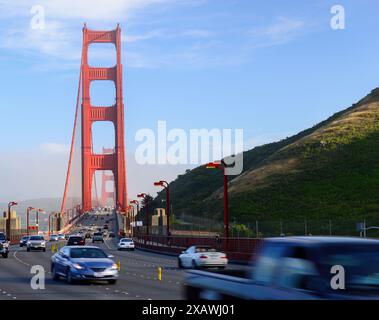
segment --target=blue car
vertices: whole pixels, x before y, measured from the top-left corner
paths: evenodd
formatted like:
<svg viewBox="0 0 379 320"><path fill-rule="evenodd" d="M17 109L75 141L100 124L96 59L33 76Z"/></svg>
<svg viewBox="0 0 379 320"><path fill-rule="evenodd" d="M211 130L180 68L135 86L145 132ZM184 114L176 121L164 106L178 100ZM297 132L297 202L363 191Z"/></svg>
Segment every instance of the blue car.
<svg viewBox="0 0 379 320"><path fill-rule="evenodd" d="M51 257L51 272L54 280L58 280L60 277L64 277L69 284L71 284L77 281L106 281L110 284L116 284L118 277L118 266L110 259L114 257L106 254L101 248L91 246L65 246L58 252Z"/></svg>

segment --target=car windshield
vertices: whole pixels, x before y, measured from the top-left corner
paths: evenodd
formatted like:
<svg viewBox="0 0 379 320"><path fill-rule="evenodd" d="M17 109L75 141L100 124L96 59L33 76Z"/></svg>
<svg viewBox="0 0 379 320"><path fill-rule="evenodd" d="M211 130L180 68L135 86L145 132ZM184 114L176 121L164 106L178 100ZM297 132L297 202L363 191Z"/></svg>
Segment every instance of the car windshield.
<svg viewBox="0 0 379 320"><path fill-rule="evenodd" d="M134 240L130 239L122 239L121 242L131 242Z"/></svg>
<svg viewBox="0 0 379 320"><path fill-rule="evenodd" d="M36 241L41 240L41 241L45 239L41 236L32 236L31 235L30 240L34 241L38 240Z"/></svg>
<svg viewBox="0 0 379 320"><path fill-rule="evenodd" d="M3 240L5 240L5 235L4 234L0 234L0 241Z"/></svg>
<svg viewBox="0 0 379 320"><path fill-rule="evenodd" d="M94 258L92 259L101 258L107 258L107 256L104 251L100 250L102 249L90 248L74 248L70 250L70 257L73 258Z"/></svg>
<svg viewBox="0 0 379 320"><path fill-rule="evenodd" d="M94 236L102 236L104 234L100 233L94 233Z"/></svg>
<svg viewBox="0 0 379 320"><path fill-rule="evenodd" d="M26 240L30 237L27 236L24 236L22 239L22 240Z"/></svg>
<svg viewBox="0 0 379 320"><path fill-rule="evenodd" d="M215 249L211 247L207 247L203 246L205 247L196 247L196 253L207 252L216 252L216 249Z"/></svg>
<svg viewBox="0 0 379 320"><path fill-rule="evenodd" d="M321 266L325 274L330 273L331 267L338 265L342 266L345 270L345 280L346 290L342 290L347 294L358 294L362 292L370 292L377 294L379 290L379 245L374 245L361 244L357 245L341 245L329 246L324 249L326 260L321 262Z"/></svg>

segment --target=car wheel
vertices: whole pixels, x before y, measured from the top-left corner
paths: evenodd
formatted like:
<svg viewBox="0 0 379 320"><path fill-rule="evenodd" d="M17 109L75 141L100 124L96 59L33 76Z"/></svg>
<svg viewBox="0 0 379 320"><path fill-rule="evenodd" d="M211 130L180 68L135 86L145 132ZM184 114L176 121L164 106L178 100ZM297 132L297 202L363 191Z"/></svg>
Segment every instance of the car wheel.
<svg viewBox="0 0 379 320"><path fill-rule="evenodd" d="M183 266L182 262L180 258L178 258L178 268L182 269L183 267Z"/></svg>
<svg viewBox="0 0 379 320"><path fill-rule="evenodd" d="M72 274L70 269L68 269L66 276L67 283L70 284L74 284L74 279L72 278Z"/></svg>
<svg viewBox="0 0 379 320"><path fill-rule="evenodd" d="M196 260L192 260L192 267L193 269L197 269L198 267L195 261Z"/></svg>
<svg viewBox="0 0 379 320"><path fill-rule="evenodd" d="M43 252L46 252L46 248L45 249L44 247Z"/></svg>
<svg viewBox="0 0 379 320"><path fill-rule="evenodd" d="M3 258L8 258L8 252L4 253L2 255Z"/></svg>
<svg viewBox="0 0 379 320"><path fill-rule="evenodd" d="M51 267L52 279L55 281L59 280L59 276L55 271L55 267L53 264Z"/></svg>
<svg viewBox="0 0 379 320"><path fill-rule="evenodd" d="M29 248L27 248L27 252L30 252L32 250Z"/></svg>
<svg viewBox="0 0 379 320"><path fill-rule="evenodd" d="M117 280L113 279L112 280L108 280L108 283L112 285L115 285L117 282Z"/></svg>

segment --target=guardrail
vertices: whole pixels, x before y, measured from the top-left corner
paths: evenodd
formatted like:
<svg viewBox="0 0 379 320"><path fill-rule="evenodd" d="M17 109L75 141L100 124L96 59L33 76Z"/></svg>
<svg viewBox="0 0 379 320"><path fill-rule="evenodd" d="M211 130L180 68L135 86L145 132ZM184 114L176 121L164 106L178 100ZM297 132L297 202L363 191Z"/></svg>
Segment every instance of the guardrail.
<svg viewBox="0 0 379 320"><path fill-rule="evenodd" d="M225 252L230 260L236 262L243 262L245 263L255 258L256 254L260 247L263 241L262 239L250 238L230 238L204 237L186 237L180 236L144 235L137 235L134 239L137 248L145 249L156 252L177 255L188 248L195 245L206 245L211 246L221 251Z"/></svg>

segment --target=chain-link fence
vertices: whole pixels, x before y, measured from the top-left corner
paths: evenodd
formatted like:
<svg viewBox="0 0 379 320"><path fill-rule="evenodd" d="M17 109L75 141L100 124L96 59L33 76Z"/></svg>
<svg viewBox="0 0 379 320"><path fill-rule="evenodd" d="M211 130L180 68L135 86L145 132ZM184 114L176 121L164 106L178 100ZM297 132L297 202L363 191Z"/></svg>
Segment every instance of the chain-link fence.
<svg viewBox="0 0 379 320"><path fill-rule="evenodd" d="M358 220L338 219L316 220L307 219L299 220L289 220L269 221L257 220L239 222L235 221L230 222L229 227L229 236L238 238L242 237L257 238L287 236L355 236L363 236L364 234L368 237L379 238L379 230L372 227L379 227L379 217L377 220L373 219L369 220ZM218 222L202 221L202 223L175 223L171 225L171 233L177 235L194 235L202 236L223 235L223 223ZM161 226L151 229L152 233L157 234L164 234L166 228ZM367 229L365 234L359 226L364 226L364 222Z"/></svg>

